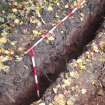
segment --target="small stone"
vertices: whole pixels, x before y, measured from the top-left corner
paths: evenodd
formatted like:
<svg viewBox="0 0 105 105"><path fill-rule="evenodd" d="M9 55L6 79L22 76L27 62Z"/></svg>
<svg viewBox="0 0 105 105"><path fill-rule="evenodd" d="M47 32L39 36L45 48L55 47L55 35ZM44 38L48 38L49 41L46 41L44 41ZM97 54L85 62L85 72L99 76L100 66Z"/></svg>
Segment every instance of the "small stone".
<svg viewBox="0 0 105 105"><path fill-rule="evenodd" d="M24 48L23 47L19 47L18 50L19 52L23 52L24 50Z"/></svg>
<svg viewBox="0 0 105 105"><path fill-rule="evenodd" d="M65 73L65 78L68 78L69 77L69 73Z"/></svg>
<svg viewBox="0 0 105 105"><path fill-rule="evenodd" d="M92 45L92 50L97 53L99 52L98 46L94 43Z"/></svg>
<svg viewBox="0 0 105 105"><path fill-rule="evenodd" d="M84 94L88 91L86 89L82 89L81 92L83 94Z"/></svg>
<svg viewBox="0 0 105 105"><path fill-rule="evenodd" d="M19 24L20 22L20 20L18 19L16 19L15 18L14 23Z"/></svg>
<svg viewBox="0 0 105 105"><path fill-rule="evenodd" d="M67 5L66 3L65 8L69 8L68 3Z"/></svg>
<svg viewBox="0 0 105 105"><path fill-rule="evenodd" d="M82 13L80 13L81 17L84 17L84 14Z"/></svg>
<svg viewBox="0 0 105 105"><path fill-rule="evenodd" d="M86 59L87 58L91 58L90 53L87 51L85 54Z"/></svg>
<svg viewBox="0 0 105 105"><path fill-rule="evenodd" d="M60 88L61 87L59 83L56 87L56 88Z"/></svg>
<svg viewBox="0 0 105 105"><path fill-rule="evenodd" d="M57 3L57 6L61 5L59 4L61 3Z"/></svg>
<svg viewBox="0 0 105 105"><path fill-rule="evenodd" d="M61 78L64 78L64 74L62 72L60 75Z"/></svg>
<svg viewBox="0 0 105 105"><path fill-rule="evenodd" d="M63 84L61 86L64 90L66 86L67 85Z"/></svg>
<svg viewBox="0 0 105 105"><path fill-rule="evenodd" d="M59 90L57 88L53 88L54 93L57 94L57 90Z"/></svg>
<svg viewBox="0 0 105 105"><path fill-rule="evenodd" d="M66 97L67 97L69 93L65 88L64 92L63 92Z"/></svg>
<svg viewBox="0 0 105 105"><path fill-rule="evenodd" d="M80 20L83 21L84 19L85 18L81 17Z"/></svg>

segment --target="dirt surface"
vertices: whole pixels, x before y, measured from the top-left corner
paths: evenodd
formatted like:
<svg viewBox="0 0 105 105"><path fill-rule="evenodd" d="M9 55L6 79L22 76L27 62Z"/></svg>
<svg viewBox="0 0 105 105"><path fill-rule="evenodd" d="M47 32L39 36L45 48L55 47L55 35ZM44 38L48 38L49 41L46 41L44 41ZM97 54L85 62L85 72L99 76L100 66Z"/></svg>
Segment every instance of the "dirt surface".
<svg viewBox="0 0 105 105"><path fill-rule="evenodd" d="M104 49L105 45L104 40L105 39L104 34L105 25L103 24L102 28L99 30L98 35L95 40L84 48L84 53L77 59L70 60L64 68L64 72L60 74L55 83L54 83L45 91L44 87L48 87L47 81L48 83L53 82L43 77L42 76L43 84L40 88L42 88L44 93L42 98L37 102L32 103L35 105L88 105L94 105L98 104L100 105L104 105L104 85L105 87L104 80L104 63L105 61L104 56L105 58ZM39 30L43 29L44 30L48 30L52 28L54 23L56 24L55 20L54 22L54 17L57 13L59 16L58 20L62 19L69 10L68 9L63 12L65 13L61 12L63 11L60 7L60 6L64 7L67 2L63 0L62 1L59 6L55 6L53 12L50 12L46 11L46 9L42 11L42 17L46 23L36 27L35 25L29 23L18 26L14 30L14 32L7 38L11 41L12 41L16 42L16 46L14 48L10 43L6 43L3 47L7 48L11 47L14 49L15 53L12 59L12 60L7 61L4 63L10 67L7 71L5 70L1 70L0 75L0 88L4 91L0 91L1 96L2 94L6 95L8 100L14 102L14 98L10 98L16 93L13 93L12 89L16 91L20 91L21 93L21 87L19 87L22 82L25 78L30 77L29 80L33 81L32 75L33 75L31 71L32 71L31 62L28 55L25 55L22 61L21 58L23 55L23 51L17 50L21 47L24 51L28 48L25 46L30 46L40 38L40 37L35 38L34 36L30 35L32 30L34 29ZM89 14L91 14L95 4L95 0L87 0L86 4L83 7L83 8L76 12L74 16L71 18L67 19L64 24L56 29L54 33L55 35L55 40L51 42L49 42L46 40L42 43L36 48L37 61L37 67L41 66L41 60L46 60L46 64L48 67L47 63L51 61L50 60L51 56L55 56L57 52L62 52L64 44L68 34L74 30L84 21L84 17L85 17ZM25 84L27 88L34 85L33 82L27 85L28 81L28 79L24 84ZM15 80L12 76L19 71L20 71L20 73L16 75ZM10 89L7 94L5 91L9 88L7 87L11 87L11 91ZM56 72L49 69L47 72L50 73ZM20 60L18 62L17 60L17 56L18 56ZM51 48L55 48L51 51L49 49ZM12 78L8 78L9 76L10 74ZM33 97L35 97L34 91L33 93ZM46 69L46 66L41 68ZM28 31L23 31L26 29ZM27 73L31 75L26 75ZM15 82L13 84L12 81L13 81ZM27 45L31 43L31 45ZM54 77L51 78L54 79ZM23 94L22 92L21 95ZM22 96L25 97L27 96Z"/></svg>
<svg viewBox="0 0 105 105"><path fill-rule="evenodd" d="M103 23L103 25L100 29L97 34L97 36L94 41L93 41L84 48L84 52L81 56L76 59L74 59L68 63L67 64L67 69L65 72L60 74L55 83L52 84L47 90L42 98L38 101L33 103L32 105L105 105L105 80L104 82L105 76L104 74L105 70L105 31L105 23Z"/></svg>

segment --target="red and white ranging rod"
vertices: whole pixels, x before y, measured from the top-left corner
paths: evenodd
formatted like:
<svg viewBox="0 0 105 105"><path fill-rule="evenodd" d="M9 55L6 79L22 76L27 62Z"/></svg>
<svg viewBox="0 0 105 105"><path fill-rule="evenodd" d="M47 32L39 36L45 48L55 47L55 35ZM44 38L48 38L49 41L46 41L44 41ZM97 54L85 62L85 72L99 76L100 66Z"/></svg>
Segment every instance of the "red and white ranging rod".
<svg viewBox="0 0 105 105"><path fill-rule="evenodd" d="M25 54L29 54L31 57L33 68L35 81L36 87L36 89L38 97L40 96L39 89L38 81L37 74L36 66L35 57L34 48L46 38L47 38L49 34L53 34L54 30L59 26L66 20L70 17L74 15L74 13L79 9L77 8L74 9L67 15L56 25L50 30L44 34L43 34L41 38L28 49L25 53ZM84 0L81 4L82 6L84 4Z"/></svg>
<svg viewBox="0 0 105 105"><path fill-rule="evenodd" d="M29 54L31 57L31 58L33 69L35 82L35 87L38 97L40 97L39 88L38 81L37 72L35 59L35 53L33 49L31 49L29 53Z"/></svg>

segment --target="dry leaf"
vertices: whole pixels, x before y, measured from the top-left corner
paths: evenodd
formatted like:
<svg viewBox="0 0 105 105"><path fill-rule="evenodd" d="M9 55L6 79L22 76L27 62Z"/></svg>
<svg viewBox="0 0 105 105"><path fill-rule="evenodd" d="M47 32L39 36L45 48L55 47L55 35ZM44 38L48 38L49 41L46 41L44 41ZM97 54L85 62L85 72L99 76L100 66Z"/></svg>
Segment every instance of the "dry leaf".
<svg viewBox="0 0 105 105"><path fill-rule="evenodd" d="M1 37L0 40L0 44L5 44L7 42L7 38L5 37Z"/></svg>

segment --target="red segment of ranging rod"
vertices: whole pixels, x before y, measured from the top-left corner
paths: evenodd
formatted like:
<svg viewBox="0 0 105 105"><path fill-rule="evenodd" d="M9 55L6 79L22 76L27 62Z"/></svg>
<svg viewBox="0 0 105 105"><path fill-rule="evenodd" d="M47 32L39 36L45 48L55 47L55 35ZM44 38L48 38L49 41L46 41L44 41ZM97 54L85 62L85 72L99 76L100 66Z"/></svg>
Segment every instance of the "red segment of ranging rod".
<svg viewBox="0 0 105 105"><path fill-rule="evenodd" d="M48 34L51 33L52 34L55 29L65 21L68 17L72 16L75 12L76 10L77 12L78 8L73 9L68 15L67 15L55 26L50 30L44 34L43 34L41 39L40 39L31 47L24 53L26 54L28 53L41 42L47 37L48 37Z"/></svg>
<svg viewBox="0 0 105 105"><path fill-rule="evenodd" d="M31 57L33 68L34 75L35 83L35 87L38 97L40 97L39 88L37 75L36 65L35 58L35 54L33 49L31 49L29 53L29 54Z"/></svg>

